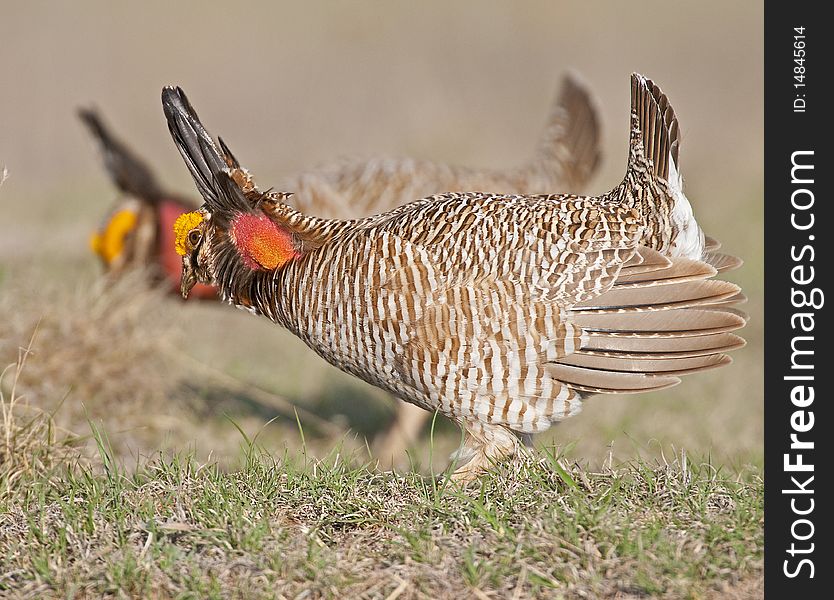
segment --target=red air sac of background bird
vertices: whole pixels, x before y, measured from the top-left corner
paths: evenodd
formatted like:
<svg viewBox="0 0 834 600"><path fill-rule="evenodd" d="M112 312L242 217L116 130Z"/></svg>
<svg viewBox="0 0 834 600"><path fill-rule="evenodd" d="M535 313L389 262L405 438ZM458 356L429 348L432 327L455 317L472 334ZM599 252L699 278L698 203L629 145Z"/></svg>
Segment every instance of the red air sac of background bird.
<svg viewBox="0 0 834 600"><path fill-rule="evenodd" d="M130 269L148 269L152 281L178 293L181 286L181 259L174 249L174 223L182 213L193 210L195 204L166 191L160 186L148 166L107 130L97 113L85 108L78 113L99 144L107 171L120 193L101 226L91 237L90 244L93 251L100 259L107 275L117 276ZM216 288L199 283L191 292L196 298L217 299Z"/></svg>

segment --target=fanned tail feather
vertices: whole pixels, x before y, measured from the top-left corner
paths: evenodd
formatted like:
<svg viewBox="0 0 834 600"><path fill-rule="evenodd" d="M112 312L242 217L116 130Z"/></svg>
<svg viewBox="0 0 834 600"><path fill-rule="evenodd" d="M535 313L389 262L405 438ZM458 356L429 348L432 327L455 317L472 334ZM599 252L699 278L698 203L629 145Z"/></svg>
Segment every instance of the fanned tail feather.
<svg viewBox="0 0 834 600"><path fill-rule="evenodd" d="M670 176L673 172L680 173L679 158L679 127L676 115L666 96L653 81L636 73L631 76L631 94L632 110L639 132L643 155L652 164L654 176L670 182Z"/></svg>
<svg viewBox="0 0 834 600"><path fill-rule="evenodd" d="M704 252L712 252L720 249L722 245L720 241L708 235L705 235L705 241Z"/></svg>
<svg viewBox="0 0 834 600"><path fill-rule="evenodd" d="M737 269L742 266L743 262L740 258L730 255L717 252L713 250L705 251L702 257L703 261L711 266L719 273L721 273Z"/></svg>
<svg viewBox="0 0 834 600"><path fill-rule="evenodd" d="M684 193L680 165L680 129L676 115L667 97L653 81L635 72L631 78L631 95L632 125L629 162L629 171L643 173L648 170L639 186L653 188L656 193L643 196L645 190L634 190L645 202L643 206L644 216L649 224L664 224L660 231L663 239L659 242L671 255L699 258L704 251L705 238L695 218L690 204Z"/></svg>
<svg viewBox="0 0 834 600"><path fill-rule="evenodd" d="M629 393L655 390L675 385L683 375L719 367L732 361L726 353L744 346L744 339L732 333L746 324L746 314L727 307L740 299L740 289L733 283L712 279L718 269L703 261L684 258L670 258L664 265L658 252L642 247L637 251L641 257L630 259L609 291L573 307L570 314L572 322L583 329L583 342L580 349L548 366L550 375L583 394L602 393ZM654 269L627 271L644 265L655 265Z"/></svg>

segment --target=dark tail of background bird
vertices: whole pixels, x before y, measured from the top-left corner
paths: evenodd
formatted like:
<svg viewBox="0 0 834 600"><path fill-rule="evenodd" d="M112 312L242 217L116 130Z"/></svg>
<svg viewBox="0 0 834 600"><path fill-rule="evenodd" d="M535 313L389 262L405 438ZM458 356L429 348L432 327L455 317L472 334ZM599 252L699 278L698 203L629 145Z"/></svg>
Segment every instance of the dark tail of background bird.
<svg viewBox="0 0 834 600"><path fill-rule="evenodd" d="M95 110L89 109L79 109L78 113L79 117L99 144L106 169L116 187L124 193L146 202L153 203L157 202L166 195L158 183L149 166L111 133Z"/></svg>

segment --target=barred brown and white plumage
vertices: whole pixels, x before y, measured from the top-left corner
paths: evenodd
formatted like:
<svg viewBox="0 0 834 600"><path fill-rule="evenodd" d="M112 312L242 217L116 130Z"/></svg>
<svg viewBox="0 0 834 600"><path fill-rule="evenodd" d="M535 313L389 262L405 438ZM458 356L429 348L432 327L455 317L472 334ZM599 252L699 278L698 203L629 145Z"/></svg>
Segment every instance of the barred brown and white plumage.
<svg viewBox="0 0 834 600"><path fill-rule="evenodd" d="M332 218L346 218L378 213L441 190L494 189L517 193L544 191L555 188L582 191L596 170L600 159L600 130L596 108L588 88L573 74L566 74L554 101L549 118L533 155L526 163L510 169L480 169L407 158L373 158L366 160L344 160L289 177L280 182L281 189L293 190L291 202L300 211ZM172 226L178 215L196 208L196 203L165 190L145 161L112 133L94 110L81 110L79 115L100 145L106 168L116 186L122 193L108 213L101 228L92 237L92 246L109 275L116 276L128 269L138 267L149 270L154 279L167 282L173 289L180 289L180 257L173 251ZM376 454L386 461L399 456L416 436L429 414L401 402L392 428L375 442ZM194 296L210 299L218 297L212 288L199 284L190 292ZM240 185L247 186L245 171L237 170ZM220 145L228 159L237 162L225 146Z"/></svg>
<svg viewBox="0 0 834 600"><path fill-rule="evenodd" d="M579 411L583 400L594 393L629 393L661 389L678 383L680 376L728 363L726 352L744 344L732 331L745 325L745 316L727 305L740 299L737 285L711 278L721 269L739 265L739 260L710 251L679 184L677 122L666 98L652 82L636 74L632 78L632 114L629 162L624 182L603 196L449 193L432 196L379 215L348 221L323 219L303 214L285 204L286 194L261 194L217 148L179 89L165 88L163 102L170 130L206 201L202 208L182 220L184 296L196 280L218 284L225 300L288 328L330 363L427 410L437 410L458 422L469 434L464 454L470 459L454 476L467 480L518 448L518 434L536 433Z"/></svg>

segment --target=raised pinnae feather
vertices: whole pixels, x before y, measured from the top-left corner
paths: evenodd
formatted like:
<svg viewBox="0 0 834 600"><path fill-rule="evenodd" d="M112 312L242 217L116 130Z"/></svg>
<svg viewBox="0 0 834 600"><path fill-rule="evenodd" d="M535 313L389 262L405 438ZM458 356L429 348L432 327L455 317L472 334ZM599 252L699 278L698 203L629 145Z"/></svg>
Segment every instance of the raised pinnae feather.
<svg viewBox="0 0 834 600"><path fill-rule="evenodd" d="M239 162L221 137L218 136L218 142L224 155L227 165L232 169L238 169L242 167Z"/></svg>
<svg viewBox="0 0 834 600"><path fill-rule="evenodd" d="M182 89L178 87L165 87L162 93L162 102L169 129L177 147L192 175L200 193L207 202L218 200L213 184L217 173L224 171L227 167L223 158L214 146L214 142L205 130Z"/></svg>
<svg viewBox="0 0 834 600"><path fill-rule="evenodd" d="M171 135L210 211L218 217L229 216L236 211L248 211L252 207L240 190L233 192L232 188L238 186L229 174L230 166L226 156L218 148L211 136L205 129L182 89L178 87L164 87L162 94L162 102Z"/></svg>

